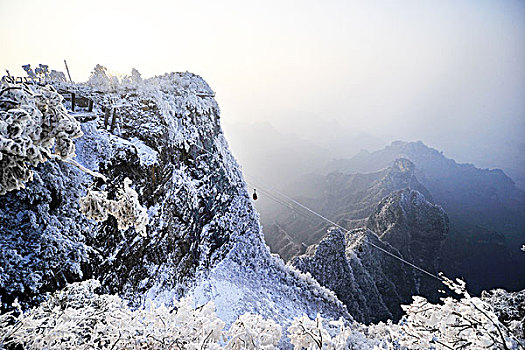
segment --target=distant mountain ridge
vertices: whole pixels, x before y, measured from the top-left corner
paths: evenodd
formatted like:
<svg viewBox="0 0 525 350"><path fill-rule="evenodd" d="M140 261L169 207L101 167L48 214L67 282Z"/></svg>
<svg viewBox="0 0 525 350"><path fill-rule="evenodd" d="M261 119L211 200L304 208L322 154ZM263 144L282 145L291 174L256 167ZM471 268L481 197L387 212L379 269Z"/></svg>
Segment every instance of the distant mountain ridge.
<svg viewBox="0 0 525 350"><path fill-rule="evenodd" d="M387 167L400 157L411 160L416 166L415 174L424 186L431 192L435 202L441 204L451 217L457 217L467 222L474 222L488 229L497 231L505 235L509 243L520 243L516 239L523 240L525 236L525 192L521 191L507 175L501 169L480 169L470 164L458 164L454 160L447 158L440 152L425 145L421 141L415 142L408 142L396 141L383 149L372 153L363 151L351 159L334 160L329 164L328 169L345 173L363 173L372 172Z"/></svg>
<svg viewBox="0 0 525 350"><path fill-rule="evenodd" d="M365 174L344 174L340 172L335 172L325 176L313 174L306 175L289 186L287 192L299 201L349 229L365 227L366 221L381 200L393 192L407 188L411 188L420 192L431 201L432 197L430 193L417 179L414 166L408 159L398 159L389 167L373 173ZM304 252L303 244L308 245L317 244L326 233L326 223L315 218L309 218L293 215L288 211L279 210L274 213L262 212L261 218L265 231L266 240L272 250L280 254L286 261L299 252Z"/></svg>
<svg viewBox="0 0 525 350"><path fill-rule="evenodd" d="M434 274L438 272L440 250L448 232L448 218L442 208L427 201L422 194L415 190L405 189L392 193L382 200L368 220L366 228L358 229L344 233L339 229L331 230L319 243L308 248L306 254L295 257L290 261L292 265L304 272L308 272L323 285L333 290L355 319L365 323L382 321L389 319L399 320L402 313L400 305L410 303L412 295L423 295L430 300L438 300L439 281L386 254L368 243L369 241L375 245L419 266Z"/></svg>
<svg viewBox="0 0 525 350"><path fill-rule="evenodd" d="M460 164L446 157L442 153L420 142L407 142L397 141L381 150L370 153L365 151L350 159L332 161L329 168L344 172L364 172L387 166L400 156L409 159L416 165L415 175L431 193L435 202L443 207L449 216L451 228L447 246L448 258L443 260L445 271L471 280L470 287L477 292L496 286L517 290L525 287L525 256L520 250L521 245L525 243L525 195L503 171L498 169L480 169L470 164Z"/></svg>
<svg viewBox="0 0 525 350"><path fill-rule="evenodd" d="M366 220L378 203L392 192L405 188L417 190L429 201L442 206L450 220L450 232L444 243L440 259L440 269L450 276L466 278L471 290L477 293L484 289L499 287L516 290L525 288L525 254L519 249L525 242L525 193L515 186L514 182L500 170L479 169L470 164L459 164L453 160L445 157L442 153L419 142L407 142L397 141L381 150L371 153L364 150L352 158L331 161L324 175L306 175L289 185L289 192L292 196L348 229L366 227ZM301 251L300 244L316 244L323 238L326 227L323 223L314 224L315 219L308 221L282 214L271 216L263 212L261 216L264 227L274 224L295 240L295 246L289 244L284 248L277 246L279 231L266 229L267 240L271 248L287 259ZM290 247L295 248L286 253Z"/></svg>

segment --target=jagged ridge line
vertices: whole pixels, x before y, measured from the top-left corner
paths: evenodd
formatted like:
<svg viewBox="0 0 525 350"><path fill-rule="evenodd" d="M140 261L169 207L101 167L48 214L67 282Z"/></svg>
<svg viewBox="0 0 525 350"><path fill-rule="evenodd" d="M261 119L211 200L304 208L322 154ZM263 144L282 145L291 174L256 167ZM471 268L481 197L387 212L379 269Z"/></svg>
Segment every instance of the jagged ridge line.
<svg viewBox="0 0 525 350"><path fill-rule="evenodd" d="M289 200L299 206L315 215L327 222L341 229L347 234L351 231L347 229L327 218L311 209L299 202L277 190L274 189L275 192ZM369 241L365 241L365 243L369 244L374 247L393 257L426 274L440 281L443 281L443 279L436 275L419 267L408 261L380 247Z"/></svg>
<svg viewBox="0 0 525 350"><path fill-rule="evenodd" d="M444 279L424 269L419 267L412 263L378 246L373 243L368 241L363 241L366 243L376 248L390 256L404 263L425 274L442 282L444 281ZM329 223L341 229L346 233L350 233L350 230L347 229L318 213L290 197L277 190L273 189L274 192L280 195L288 200L320 218ZM213 157L217 156L213 154L197 144L193 143L194 145ZM271 191L260 186L259 186L257 187L261 189L267 193ZM279 203L277 200L267 197L269 198ZM245 176L253 179L252 177L247 175Z"/></svg>

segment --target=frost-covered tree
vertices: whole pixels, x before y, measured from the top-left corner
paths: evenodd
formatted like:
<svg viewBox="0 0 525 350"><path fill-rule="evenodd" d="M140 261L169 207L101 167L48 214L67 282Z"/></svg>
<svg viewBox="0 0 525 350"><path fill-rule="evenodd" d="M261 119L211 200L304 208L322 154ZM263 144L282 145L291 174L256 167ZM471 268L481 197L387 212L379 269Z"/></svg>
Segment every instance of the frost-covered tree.
<svg viewBox="0 0 525 350"><path fill-rule="evenodd" d="M350 327L346 325L342 319L335 321L326 320L318 314L314 320L310 319L307 315L295 318L287 331L292 345L294 345L294 349L305 349L309 350L318 349L349 349L351 344L354 340L354 333Z"/></svg>
<svg viewBox="0 0 525 350"><path fill-rule="evenodd" d="M137 85L139 85L143 83L143 80L140 73L137 69L133 68L131 72L131 80L132 84Z"/></svg>
<svg viewBox="0 0 525 350"><path fill-rule="evenodd" d="M139 202L137 192L130 186L132 182L129 178L125 178L123 188L118 192L116 200L107 200L108 193L104 191L100 191L88 190L87 195L80 199L80 211L88 217L99 222L107 220L109 214L116 218L119 230L127 230L131 225L135 227L136 232L144 236L146 235L146 226L149 221L147 211Z"/></svg>
<svg viewBox="0 0 525 350"><path fill-rule="evenodd" d="M422 297L414 296L412 304L401 306L406 314L398 324L382 323L365 328L369 336L383 339L387 349L394 349L396 344L403 349L450 349L454 350L467 349L525 349L523 340L508 327L498 319L493 306L480 298L472 297L466 289L465 282L458 280L454 281L442 276L445 285L459 295L460 299L449 297L443 298L441 304L432 304Z"/></svg>
<svg viewBox="0 0 525 350"><path fill-rule="evenodd" d="M63 72L54 70L51 70L49 74L49 81L54 82L63 82L63 83L67 82L67 80L65 75Z"/></svg>
<svg viewBox="0 0 525 350"><path fill-rule="evenodd" d="M136 88L143 85L143 79L141 75L137 69L133 68L131 72L131 76L127 75L117 74L110 74L107 69L107 68L99 64L97 64L94 68L86 84L95 89L102 91L107 91L125 88Z"/></svg>
<svg viewBox="0 0 525 350"><path fill-rule="evenodd" d="M318 314L315 320L312 320L306 315L294 319L291 325L288 329L289 338L291 339L291 342L295 349L302 349L304 348L308 350L313 349L322 349L325 344L330 337L329 333L323 326L323 318Z"/></svg>
<svg viewBox="0 0 525 350"><path fill-rule="evenodd" d="M185 298L175 302L174 308L150 304L145 308L131 310L125 301L117 296L99 295L94 291L101 285L96 279L80 283L75 283L52 295L37 307L24 313L19 308L18 313L12 312L0 316L0 344L5 346L18 345L26 349L161 349L219 349L225 323L216 316L214 302L195 308L191 299Z"/></svg>
<svg viewBox="0 0 525 350"><path fill-rule="evenodd" d="M30 64L25 64L27 65L23 65L22 67L26 73L27 73L28 77L32 78L36 78L36 75L33 69L32 69Z"/></svg>
<svg viewBox="0 0 525 350"><path fill-rule="evenodd" d="M44 64L39 64L39 68L38 66L35 70L35 73L40 80L42 81L46 81L49 77L49 66Z"/></svg>
<svg viewBox="0 0 525 350"><path fill-rule="evenodd" d="M441 304L434 304L422 297L415 296L412 304L402 306L405 314L399 323L388 322L367 326L354 323L350 328L341 321L336 322L323 319L319 315L313 320L305 315L294 319L288 330L288 335L295 349L360 349L364 348L385 349L431 349L436 350L485 349L525 349L524 335L525 303L525 292L511 293L499 290L486 293L482 299L470 295L467 291L464 282L460 280L453 281L442 276L445 285L459 295L460 299L449 297L443 298Z"/></svg>
<svg viewBox="0 0 525 350"><path fill-rule="evenodd" d="M101 284L95 280L89 280L84 282L71 284L63 290L55 293L37 307L24 313L17 304L19 310L0 315L0 346L18 345L28 349L67 349L79 348L102 349L223 349L274 349L281 338L281 327L272 320L265 320L259 315L246 314L241 316L234 322L229 331L224 331L225 323L216 316L214 302L195 307L191 298L183 298L170 308L149 303L144 308L130 309L124 300L117 296L96 294L96 290Z"/></svg>
<svg viewBox="0 0 525 350"><path fill-rule="evenodd" d="M98 281L91 280L72 284L63 290L55 293L37 307L24 313L18 305L18 310L0 316L0 344L4 346L20 345L25 348L46 349L81 348L116 349L275 349L281 337L281 327L273 320L264 320L260 315L246 314L240 316L232 325L228 331L224 331L225 323L217 317L213 301L196 308L189 297L174 302L173 308L148 303L143 308L131 309L124 300L117 296L96 294L96 289L101 285ZM406 315L397 325L390 322L368 326L324 319L319 315L313 320L305 315L295 318L287 330L288 336L295 349L456 349L524 349L518 334L513 335L509 328L499 321L489 304L481 299L472 297L465 291L463 282L446 281L450 288L464 297L459 300L446 297L443 304L431 304L423 298L415 297L412 304L404 307ZM489 298L492 303L502 301L498 292ZM506 304L513 306L517 300L519 308L521 298Z"/></svg>
<svg viewBox="0 0 525 350"><path fill-rule="evenodd" d="M146 234L146 226L148 223L148 219L147 210L140 203L138 199L138 195L136 191L130 187L131 183L130 179L126 177L123 188L119 193L116 201L109 202L108 212L117 219L119 229L124 230L131 226L134 226L136 231L143 236Z"/></svg>
<svg viewBox="0 0 525 350"><path fill-rule="evenodd" d="M271 319L265 320L261 315L245 314L239 317L231 326L229 330L225 335L230 338L226 348L234 350L249 349L274 349L281 338L282 331L281 326Z"/></svg>
<svg viewBox="0 0 525 350"><path fill-rule="evenodd" d="M493 309L498 318L514 335L517 338L525 339L525 290L517 292L508 292L502 289L495 289L497 290L486 291L482 292L481 299L486 303L492 306Z"/></svg>
<svg viewBox="0 0 525 350"><path fill-rule="evenodd" d="M458 300L452 297L442 298L443 304L432 304L422 297L413 297L413 304L402 307L406 313L401 327L405 334L401 339L403 344L410 349L433 346L444 349L464 349L468 348L483 349L516 349L520 344L509 329L499 321L491 305L476 297L472 297L468 292L464 281L460 280L453 281L441 275L445 285L462 297Z"/></svg>
<svg viewBox="0 0 525 350"><path fill-rule="evenodd" d="M57 157L63 160L70 160L75 154L74 139L82 135L79 123L69 115L62 103L63 97L50 85L43 86L34 84L0 82L0 196L9 191L24 188L24 184L32 179L32 172L31 168L53 157Z"/></svg>
<svg viewBox="0 0 525 350"><path fill-rule="evenodd" d="M112 85L111 80L107 73L107 68L99 64L97 64L94 69L89 78L87 84L97 89L104 91L110 89Z"/></svg>

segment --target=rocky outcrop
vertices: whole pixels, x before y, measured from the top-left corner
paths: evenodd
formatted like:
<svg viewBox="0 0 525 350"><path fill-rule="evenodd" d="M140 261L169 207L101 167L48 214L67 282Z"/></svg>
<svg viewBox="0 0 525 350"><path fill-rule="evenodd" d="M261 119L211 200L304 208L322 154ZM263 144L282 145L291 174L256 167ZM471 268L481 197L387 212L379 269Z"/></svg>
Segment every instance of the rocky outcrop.
<svg viewBox="0 0 525 350"><path fill-rule="evenodd" d="M441 208L425 200L424 195L414 190L406 189L393 193L382 200L368 220L368 228L355 230L344 233L339 229L331 230L319 244L310 247L306 254L292 259L291 264L304 272L308 272L323 285L331 289L347 307L351 315L359 321L367 323L390 319L398 320L402 313L400 305L410 303L412 295L422 295L434 301L438 298L439 281L387 254L383 250L423 268L433 274L437 274L437 270L439 249L448 232L448 218Z"/></svg>
<svg viewBox="0 0 525 350"><path fill-rule="evenodd" d="M80 121L84 135L76 140L76 160L86 168L99 172L109 180L105 183L67 164L52 159L35 169L35 178L26 188L0 197L0 295L5 306L17 297L25 306L37 303L44 292L56 290L71 282L93 278L100 280L103 292L117 293L136 304L141 304L147 299L170 304L176 296L193 295L200 304L217 298L217 312L224 320L233 320L241 313L252 311L278 319L283 324L304 312L314 317L317 312L337 318L341 316L350 318L345 308L330 291L271 256L265 244L259 221L237 163L230 153L220 126L219 108L213 97L214 93L201 77L188 73L172 73L133 83L85 85L60 84L57 88L64 89L94 101L94 111L80 110L71 114ZM114 217L98 223L80 215L78 201L88 188L108 191L108 199L114 199L126 177L131 179L140 203L148 209L149 222L145 235L137 234L134 229L120 230ZM112 132L108 131L110 124L104 117L104 110L114 110L117 122Z"/></svg>
<svg viewBox="0 0 525 350"><path fill-rule="evenodd" d="M368 219L367 228L376 233L381 240L397 248L404 258L417 266L435 274L439 271L441 250L449 230L449 218L440 206L430 204L420 192L407 189L394 193L382 200L375 211ZM432 283L421 283L418 291L427 296L434 295L439 285ZM422 272L416 271L415 274L420 278Z"/></svg>
<svg viewBox="0 0 525 350"><path fill-rule="evenodd" d="M273 249L278 251L280 257L286 261L290 260L293 257L305 253L307 247L304 243L300 243L296 242L278 222L274 223L264 228L264 231L270 233L267 237L265 234L265 240L269 247L273 247Z"/></svg>
<svg viewBox="0 0 525 350"><path fill-rule="evenodd" d="M479 293L484 289L503 287L512 290L525 289L525 256L519 250L525 239L524 233L525 223L525 195L504 172L498 169L480 169L471 164L462 164L444 156L442 152L427 146L421 142L407 142L397 141L382 149L371 153L363 152L350 159L333 160L328 167L329 171L336 171L344 173L367 172L374 172L389 166L400 157L408 159L415 164L415 174L421 183L431 192L434 202L442 206L450 217L450 234L446 240L442 258L444 272L451 277L457 276L466 279L470 290Z"/></svg>
<svg viewBox="0 0 525 350"><path fill-rule="evenodd" d="M345 174L338 172L332 173L326 176L314 175L305 176L294 185L289 187L287 192L302 203L348 229L362 228L366 226L366 221L381 200L393 192L403 189L409 188L419 191L430 201L432 197L426 188L420 183L415 175L415 167L409 160L400 158L389 167L377 172L366 174ZM262 218L267 242L271 249L287 261L302 249L302 245L310 245L318 243L326 233L327 224L310 215L300 216L289 210L264 211Z"/></svg>

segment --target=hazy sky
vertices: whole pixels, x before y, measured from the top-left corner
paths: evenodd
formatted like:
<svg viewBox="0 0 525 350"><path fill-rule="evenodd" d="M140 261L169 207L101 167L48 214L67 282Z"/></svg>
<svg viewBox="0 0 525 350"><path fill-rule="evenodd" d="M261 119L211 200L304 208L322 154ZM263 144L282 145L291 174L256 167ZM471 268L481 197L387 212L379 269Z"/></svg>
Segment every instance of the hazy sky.
<svg viewBox="0 0 525 350"><path fill-rule="evenodd" d="M44 63L63 71L63 59L67 59L73 80L86 80L93 67L99 63L118 73L129 73L134 66L146 77L171 71L191 71L204 77L216 92L223 119L231 123L267 121L284 130L296 129L299 133L310 135L323 123L404 139L421 139L452 154L463 144L475 149L487 144L510 143L515 145L525 138L525 1L482 0L388 1L138 1L58 1L0 0L0 67L21 76L20 65Z"/></svg>

